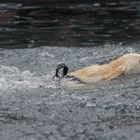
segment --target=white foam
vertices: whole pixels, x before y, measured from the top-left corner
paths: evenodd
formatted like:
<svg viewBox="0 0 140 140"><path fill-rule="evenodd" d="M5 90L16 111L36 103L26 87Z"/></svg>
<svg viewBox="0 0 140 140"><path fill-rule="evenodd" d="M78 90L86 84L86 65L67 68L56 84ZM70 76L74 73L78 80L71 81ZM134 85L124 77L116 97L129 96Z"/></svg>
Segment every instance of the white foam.
<svg viewBox="0 0 140 140"><path fill-rule="evenodd" d="M39 76L35 75L35 73L33 73L29 70L21 71L16 67L12 66L5 66L1 65L0 68L0 90L8 90L18 88L18 89L29 88L39 88L41 87L46 88L55 87L55 85L49 80L50 78L51 77L46 75L44 76L45 75Z"/></svg>
<svg viewBox="0 0 140 140"><path fill-rule="evenodd" d="M11 77L16 77L20 75L20 71L17 67L11 66L5 66L1 65L0 68L0 77L8 77L6 78Z"/></svg>

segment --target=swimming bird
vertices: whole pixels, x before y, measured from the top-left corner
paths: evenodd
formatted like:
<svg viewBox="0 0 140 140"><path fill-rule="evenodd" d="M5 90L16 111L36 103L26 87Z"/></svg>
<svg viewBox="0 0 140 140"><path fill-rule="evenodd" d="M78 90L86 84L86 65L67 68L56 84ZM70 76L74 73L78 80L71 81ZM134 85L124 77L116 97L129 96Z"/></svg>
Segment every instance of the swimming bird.
<svg viewBox="0 0 140 140"><path fill-rule="evenodd" d="M130 54L126 54L110 62L109 63L100 65L101 64L96 64L89 66L86 67L79 70L73 71L75 72L68 73L68 68L64 63L57 66L55 76L56 77L60 80L64 82L62 83L76 84L84 85L87 84L92 84L100 81L111 80L123 74L128 74L136 72L140 72L140 54L134 53L128 53ZM61 76L58 74L60 69L64 70Z"/></svg>

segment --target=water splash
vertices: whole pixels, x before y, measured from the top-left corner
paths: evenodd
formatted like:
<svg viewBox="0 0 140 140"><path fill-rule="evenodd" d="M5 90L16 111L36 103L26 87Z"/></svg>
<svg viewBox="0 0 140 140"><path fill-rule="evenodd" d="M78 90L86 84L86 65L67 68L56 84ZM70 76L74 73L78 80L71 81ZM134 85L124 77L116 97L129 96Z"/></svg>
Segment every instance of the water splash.
<svg viewBox="0 0 140 140"><path fill-rule="evenodd" d="M40 76L34 75L36 74L30 71L31 70L20 71L17 67L11 66L7 66L1 65L0 68L0 90L9 90L17 88L17 89L32 88L46 88L55 87L55 86L51 79L50 79L51 77L50 75ZM51 83L50 81L51 80Z"/></svg>

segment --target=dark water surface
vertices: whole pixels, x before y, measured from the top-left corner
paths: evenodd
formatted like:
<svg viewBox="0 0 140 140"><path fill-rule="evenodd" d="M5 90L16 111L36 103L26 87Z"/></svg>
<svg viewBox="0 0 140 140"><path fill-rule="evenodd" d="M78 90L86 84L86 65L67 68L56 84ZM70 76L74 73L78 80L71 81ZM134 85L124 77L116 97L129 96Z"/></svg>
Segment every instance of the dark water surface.
<svg viewBox="0 0 140 140"><path fill-rule="evenodd" d="M34 6L21 4L18 3L14 4L0 4L0 46L6 48L27 48L38 47L42 45L55 46L76 46L85 47L90 46L90 47L102 44L108 43L114 43L118 42L127 43L139 41L140 31L140 1L130 1L126 2L122 1L116 2L98 2L88 2L84 4L80 3L75 4L69 3L64 2L63 4L47 3L49 4L39 5L35 4Z"/></svg>
<svg viewBox="0 0 140 140"><path fill-rule="evenodd" d="M62 62L66 63L71 71L93 64L97 64L106 62L127 53L134 52L140 53L140 1L127 1L111 2L95 1L97 2L77 3L72 4L64 3L62 5L54 3L49 5L40 3L33 4L29 3L24 4L18 3L13 4L9 3L0 4L0 140L140 140L140 77L139 73L120 77L108 82L96 84L89 88L76 90L72 89L67 89L56 84L52 79L56 66Z"/></svg>

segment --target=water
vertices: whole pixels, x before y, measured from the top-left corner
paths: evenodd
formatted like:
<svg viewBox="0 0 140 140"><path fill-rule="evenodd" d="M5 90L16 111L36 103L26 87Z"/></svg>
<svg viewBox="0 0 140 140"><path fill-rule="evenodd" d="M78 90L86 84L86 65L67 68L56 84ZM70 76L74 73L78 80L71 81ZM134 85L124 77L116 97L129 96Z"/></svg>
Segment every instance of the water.
<svg viewBox="0 0 140 140"><path fill-rule="evenodd" d="M102 63L105 59L109 60L116 56L131 52L140 52L139 44L133 44L133 46L125 46L120 44L116 45L106 45L104 46L89 48L71 48L47 47L43 46L38 48L24 49L2 50L0 57L1 62L0 71L0 123L1 127L0 132L0 138L4 140L17 139L23 140L42 139L42 140L49 139L76 139L97 139L101 140L106 139L130 139L139 139L140 125L140 117L139 82L140 84L139 74L131 75L124 77L123 76L112 81L93 85L93 88L79 90L67 89L56 85L52 80L55 70L57 64L64 62L68 65L71 71L93 63Z"/></svg>
<svg viewBox="0 0 140 140"><path fill-rule="evenodd" d="M0 5L0 11L5 13L0 15L6 16L0 22L1 27L0 44L1 47L0 52L0 139L5 140L81 140L140 140L140 78L139 74L134 74L126 76L122 76L111 81L96 84L89 88L79 89L71 89L63 87L55 83L52 79L57 65L63 62L68 66L70 71L75 70L93 64L105 63L121 55L131 52L140 52L139 33L139 1L126 3L122 2L116 3L93 3L92 5L86 4L82 5L78 4L72 6L64 5L60 6L55 9L52 4L52 10L42 6L25 6L21 4L6 4ZM90 18L92 10L93 18ZM119 22L113 25L114 21ZM81 15L81 8L83 12Z"/></svg>
<svg viewBox="0 0 140 140"><path fill-rule="evenodd" d="M120 42L126 44L139 41L140 31L139 25L140 19L140 1L130 1L126 2L122 1L112 2L104 2L96 1L94 2L90 2L75 4L77 3L47 3L43 5L36 4L32 3L32 6L27 4L26 5L18 3L16 4L0 4L0 18L1 16L0 25L0 46L4 48L27 48L38 47L44 45L51 46L84 47L91 47L101 45L108 43L116 43Z"/></svg>

